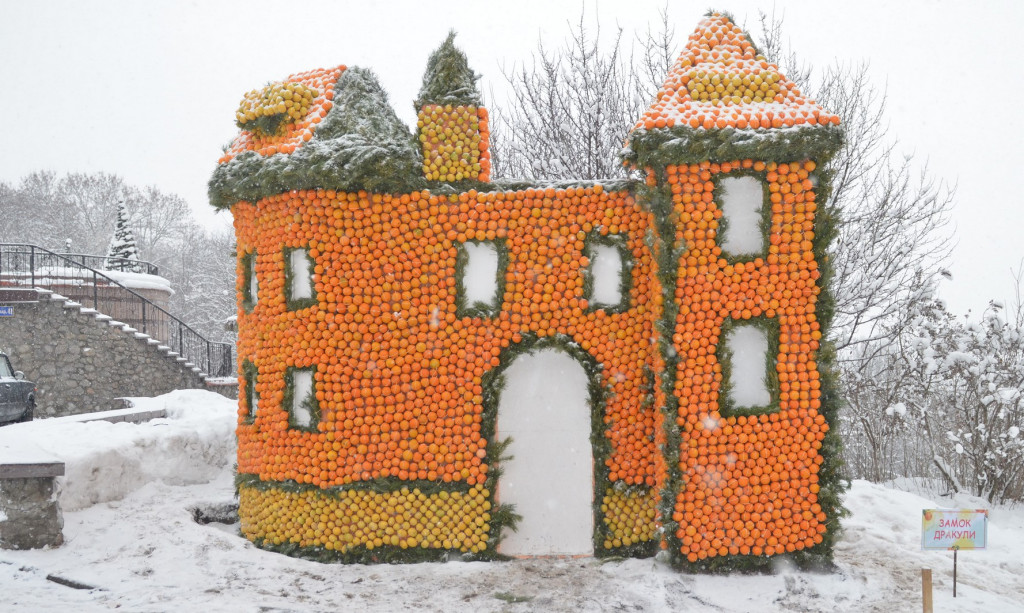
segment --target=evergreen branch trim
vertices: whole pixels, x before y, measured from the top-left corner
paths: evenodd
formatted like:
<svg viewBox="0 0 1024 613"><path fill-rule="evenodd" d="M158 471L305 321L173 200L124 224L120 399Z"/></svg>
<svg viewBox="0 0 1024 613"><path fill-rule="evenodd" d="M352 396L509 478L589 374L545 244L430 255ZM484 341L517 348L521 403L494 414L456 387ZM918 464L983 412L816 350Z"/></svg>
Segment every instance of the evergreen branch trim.
<svg viewBox="0 0 1024 613"><path fill-rule="evenodd" d="M507 561L513 559L487 549L478 553L468 553L453 549L438 549L418 547L403 548L392 545L384 545L380 547L371 547L364 545L354 547L343 552L318 546L304 547L294 543L276 544L262 538L257 538L252 541L256 547L268 551L320 563L363 564L408 564L428 562L475 561Z"/></svg>
<svg viewBox="0 0 1024 613"><path fill-rule="evenodd" d="M475 83L481 78L470 69L466 55L454 45L455 31L451 30L443 43L429 56L423 78L422 85L414 104L417 111L426 105L482 106L481 96Z"/></svg>
<svg viewBox="0 0 1024 613"><path fill-rule="evenodd" d="M547 349L562 351L582 367L588 379L589 405L591 416L591 441L594 467L593 534L595 556L617 555L647 555L647 548L638 546L610 550L603 547L603 543L610 533L603 519L602 505L604 494L610 491L613 486L609 479L609 470L606 461L611 454L611 442L606 433L605 410L608 392L603 381L602 367L594 357L569 336L558 334L547 336L540 336L530 333L518 333L513 336L512 343L503 348L499 356L499 365L486 372L482 377L483 395L483 422L480 434L488 441L495 437L498 407L506 382L504 372L518 357ZM497 480L494 472L489 472L488 484L493 494L496 490ZM496 478L492 485L491 478Z"/></svg>
<svg viewBox="0 0 1024 613"><path fill-rule="evenodd" d="M837 125L759 129L717 128L711 129L680 127L647 130L641 127L631 132L629 144L619 153L623 162L641 168L696 163L705 161L724 162L740 159L768 160L782 163L806 159L829 160L843 145L842 129Z"/></svg>

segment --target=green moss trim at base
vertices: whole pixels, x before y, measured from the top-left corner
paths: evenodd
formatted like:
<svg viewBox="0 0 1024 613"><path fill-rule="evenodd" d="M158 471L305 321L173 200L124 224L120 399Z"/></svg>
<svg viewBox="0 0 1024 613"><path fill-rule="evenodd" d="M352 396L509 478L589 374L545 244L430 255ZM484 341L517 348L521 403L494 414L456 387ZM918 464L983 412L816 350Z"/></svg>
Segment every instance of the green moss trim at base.
<svg viewBox="0 0 1024 613"><path fill-rule="evenodd" d="M251 541L260 549L321 563L367 564L405 564L429 562L472 561L507 561L513 559L491 551L476 553L468 553L450 549L439 549L416 547L403 548L391 545L369 548L365 546L356 547L343 552L327 549L323 547L302 547L293 543L274 544L264 539L255 539Z"/></svg>

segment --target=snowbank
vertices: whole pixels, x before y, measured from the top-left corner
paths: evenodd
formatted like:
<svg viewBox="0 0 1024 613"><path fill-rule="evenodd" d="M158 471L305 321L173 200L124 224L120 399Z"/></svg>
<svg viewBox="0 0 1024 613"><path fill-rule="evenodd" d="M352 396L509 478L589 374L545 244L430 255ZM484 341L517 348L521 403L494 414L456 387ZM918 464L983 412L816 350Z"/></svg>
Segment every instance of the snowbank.
<svg viewBox="0 0 1024 613"><path fill-rule="evenodd" d="M42 420L0 428L0 447L15 441L37 447L49 455L65 463L65 476L57 479L61 487L60 501L64 511L75 511L97 503L120 499L149 482L158 481L177 485L209 482L234 463L237 408L235 401L205 390L180 390L155 398L136 398L132 400L137 409L147 410L166 409L168 417L138 424L97 421L83 423L73 417Z"/></svg>
<svg viewBox="0 0 1024 613"><path fill-rule="evenodd" d="M803 573L779 564L774 575L718 576L680 574L654 559L603 561L591 558L406 565L325 565L259 550L238 535L238 525L196 524L189 511L194 507L233 500L234 402L203 391L180 391L157 398L135 400L140 409L166 408L169 418L144 424L62 423L56 419L0 428L0 438L25 438L69 462L65 494L89 505L89 487L102 492L108 501L65 513L65 546L52 550L0 551L0 581L5 611L74 610L79 613L115 609L139 611L213 610L225 612L341 610L392 611L664 611L874 613L920 610L920 568L933 568L935 611L1002 613L1019 612L1024 586L1024 507L992 508L988 550L964 552L959 556L958 598L952 599L952 553L921 550L921 510L942 507L984 508L984 502L968 497L947 500L855 480L844 502L851 512L837 545L835 573ZM70 589L47 578L75 581L96 589Z"/></svg>

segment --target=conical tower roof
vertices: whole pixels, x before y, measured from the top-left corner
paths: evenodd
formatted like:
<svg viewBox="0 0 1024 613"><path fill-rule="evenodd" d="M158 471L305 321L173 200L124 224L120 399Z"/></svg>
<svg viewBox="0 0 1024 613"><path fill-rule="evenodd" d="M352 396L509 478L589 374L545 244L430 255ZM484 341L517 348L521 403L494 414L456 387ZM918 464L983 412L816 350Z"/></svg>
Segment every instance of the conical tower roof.
<svg viewBox="0 0 1024 613"><path fill-rule="evenodd" d="M653 103L635 125L629 137L629 149L640 151L666 142L656 134L667 130L675 137L688 135L707 144L717 138L719 146L728 141L774 138L772 131L812 130L838 133L839 118L802 95L796 85L760 55L745 32L725 15L714 13L702 20L668 74ZM837 137L828 139L838 143ZM731 150L724 157L733 156ZM718 157L712 151L709 157Z"/></svg>

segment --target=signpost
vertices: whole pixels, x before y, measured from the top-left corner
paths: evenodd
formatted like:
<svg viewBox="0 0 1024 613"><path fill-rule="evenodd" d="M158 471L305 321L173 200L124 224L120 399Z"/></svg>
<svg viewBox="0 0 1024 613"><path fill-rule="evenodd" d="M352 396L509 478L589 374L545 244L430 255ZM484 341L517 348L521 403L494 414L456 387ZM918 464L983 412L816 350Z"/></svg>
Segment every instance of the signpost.
<svg viewBox="0 0 1024 613"><path fill-rule="evenodd" d="M957 561L957 554L959 550L985 549L987 542L987 528L988 510L982 509L924 509L922 519L922 549L927 550L954 550L953 581L953 596L956 597Z"/></svg>
<svg viewBox="0 0 1024 613"><path fill-rule="evenodd" d="M8 317L13 316L13 312L14 306L0 306L0 317Z"/></svg>

